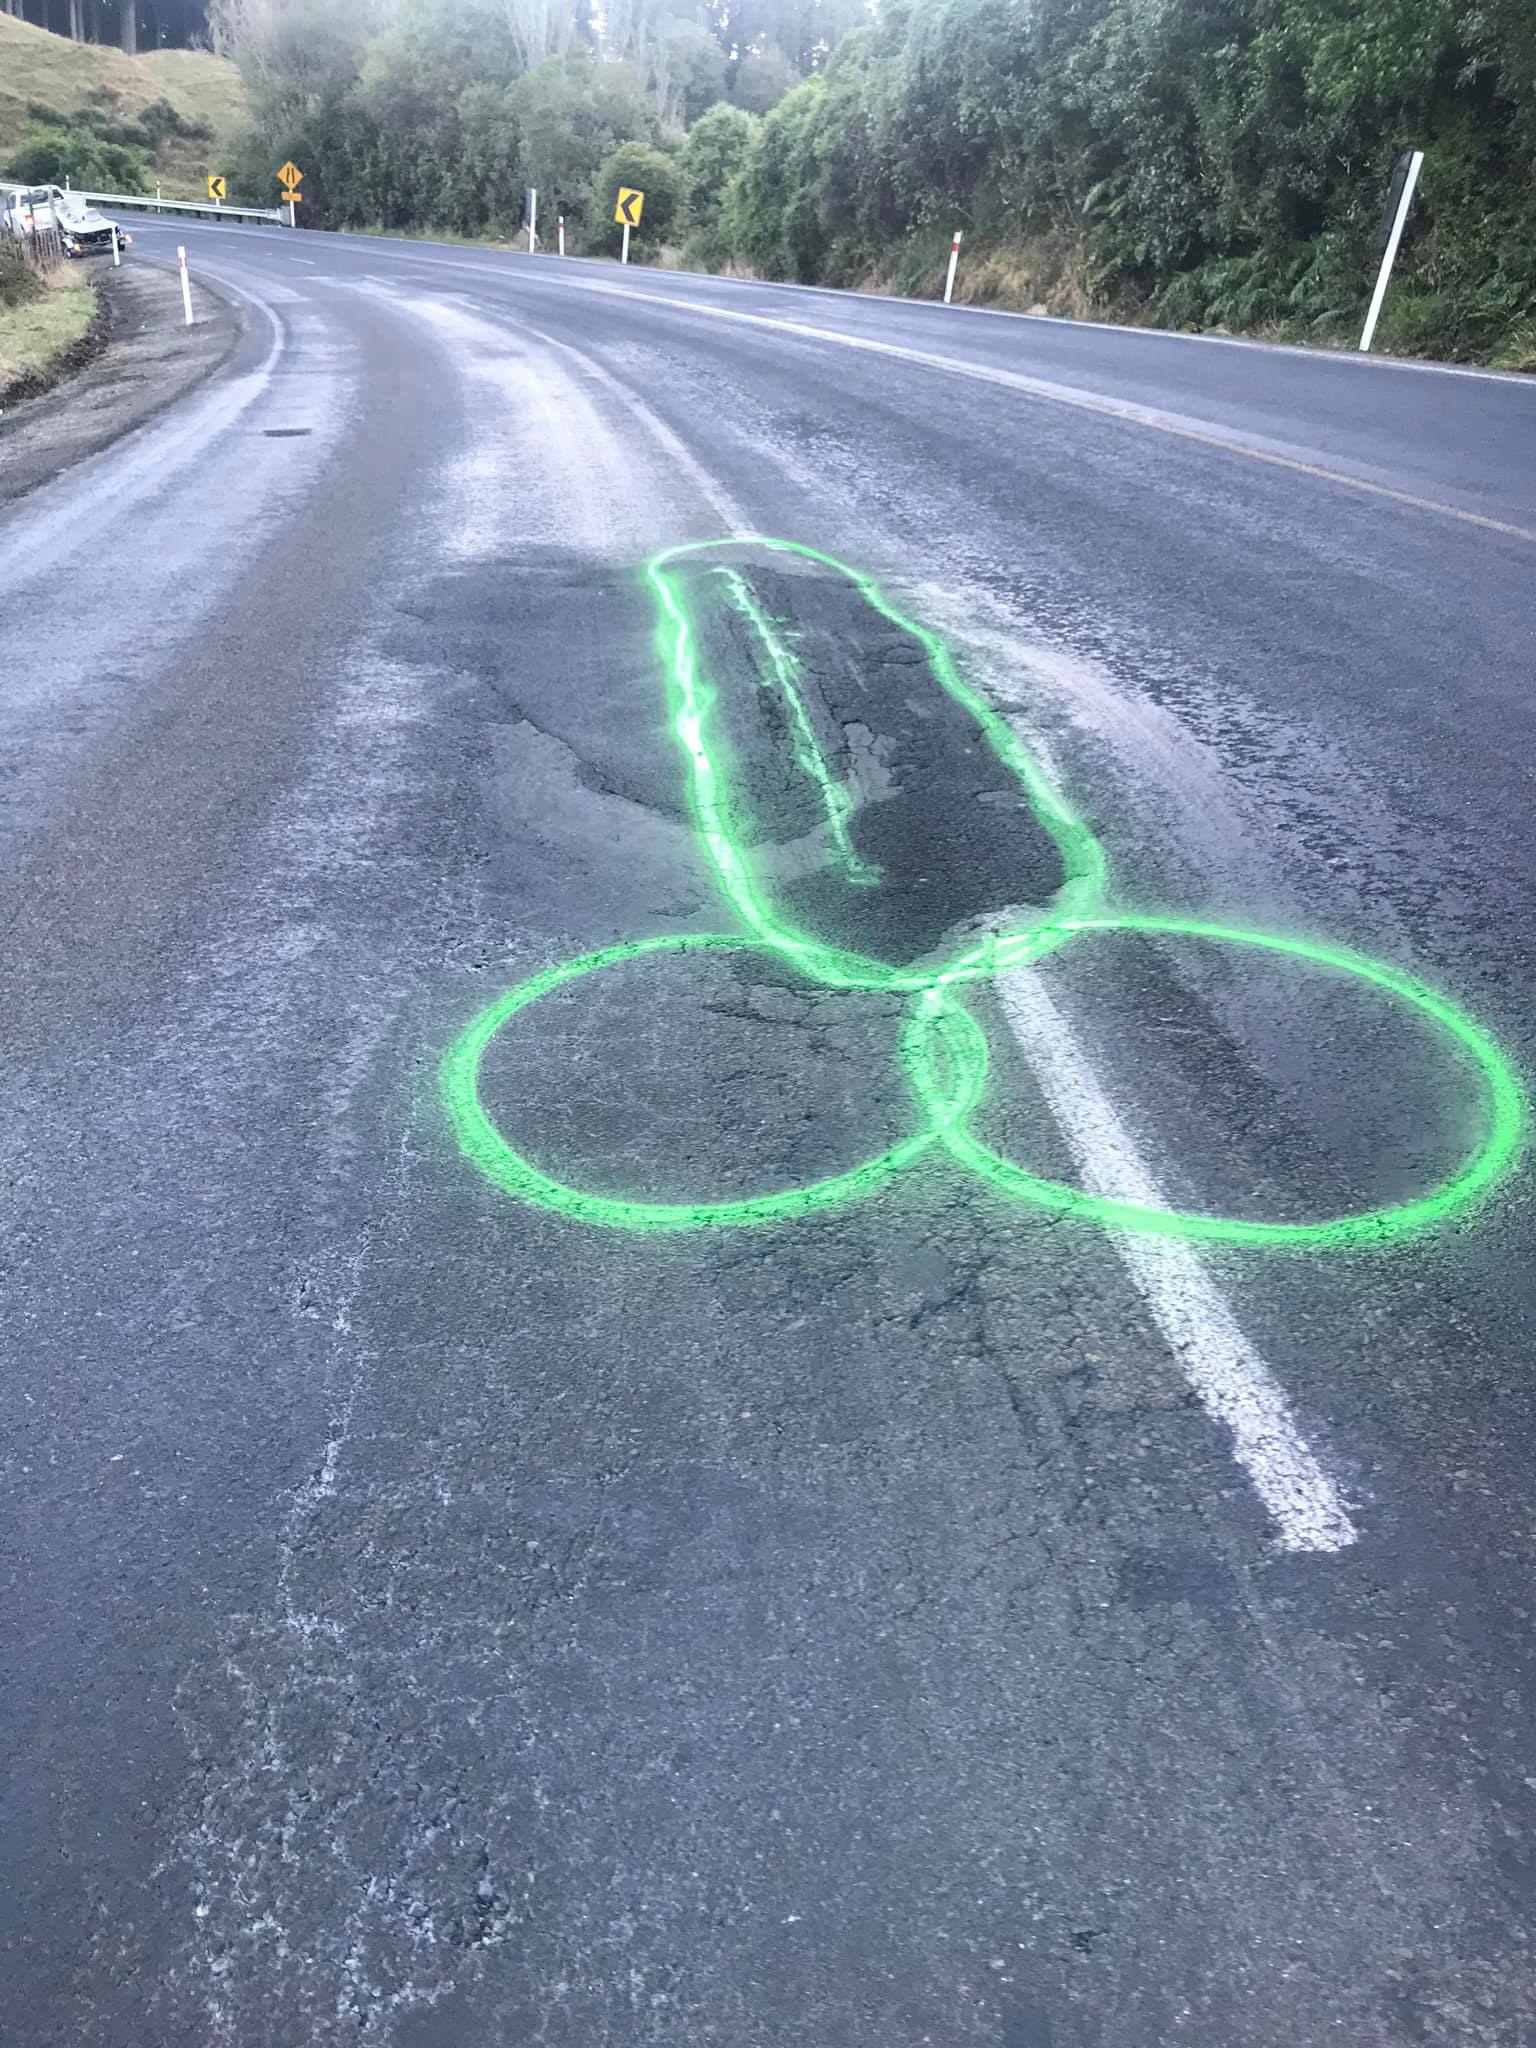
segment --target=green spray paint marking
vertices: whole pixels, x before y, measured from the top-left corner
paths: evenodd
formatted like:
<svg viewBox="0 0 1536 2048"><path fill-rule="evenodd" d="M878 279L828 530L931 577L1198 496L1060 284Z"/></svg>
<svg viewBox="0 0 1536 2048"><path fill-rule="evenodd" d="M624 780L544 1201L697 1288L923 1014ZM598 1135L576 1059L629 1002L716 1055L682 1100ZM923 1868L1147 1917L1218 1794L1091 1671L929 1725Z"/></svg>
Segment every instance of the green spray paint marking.
<svg viewBox="0 0 1536 2048"><path fill-rule="evenodd" d="M1176 917L1111 913L1106 907L1108 860L1094 836L1065 804L1006 722L964 682L940 638L900 613L870 577L809 546L765 537L745 536L664 550L645 566L659 609L658 637L673 731L687 766L694 823L726 897L747 929L746 934L659 937L617 945L546 970L517 986L481 1012L447 1053L440 1070L444 1100L463 1153L498 1186L522 1199L587 1222L644 1231L753 1225L796 1217L871 1194L938 1145L998 1193L1114 1229L1261 1247L1380 1245L1437 1224L1487 1194L1511 1168L1521 1143L1525 1107L1516 1074L1488 1032L1455 1003L1401 970L1341 947ZM1484 1132L1479 1144L1446 1181L1411 1200L1315 1222L1283 1223L1171 1210L1095 1194L1032 1173L976 1139L966 1122L982 1098L989 1064L985 1034L962 1000L966 986L1035 962L1076 939L1115 931L1181 937L1260 950L1362 981L1402 1001L1471 1060L1484 1082ZM1051 912L1015 931L990 935L938 969L901 968L824 943L781 918L759 887L731 819L724 747L712 728L718 693L700 671L697 636L675 573L688 560L744 546L809 560L845 578L881 618L922 646L932 675L1020 784L1034 819L1056 848L1066 878ZM737 1200L663 1203L581 1190L561 1181L507 1143L480 1100L478 1076L485 1049L510 1019L558 988L609 967L664 952L769 950L813 982L830 989L904 994L914 998L898 1051L913 1099L916 1126L910 1135L852 1169L800 1187ZM866 884L879 876L856 855L849 830L851 804L820 751L797 681L800 666L736 569L724 567L728 595L756 633L789 712L798 764L818 788L848 881Z"/></svg>
<svg viewBox="0 0 1536 2048"><path fill-rule="evenodd" d="M797 684L799 665L780 633L759 606L744 578L734 568L715 571L724 579L732 605L749 621L768 660L773 680L788 709L794 734L794 754L797 764L817 788L847 881L859 885L873 885L881 879L881 870L861 860L852 843L850 829L853 806L845 788L834 778L823 754Z"/></svg>
<svg viewBox="0 0 1536 2048"><path fill-rule="evenodd" d="M646 1230L751 1224L794 1217L872 1192L914 1161L976 1105L986 1073L987 1053L980 1029L966 1011L958 1010L935 1022L946 1037L955 1076L946 1092L935 1083L925 1102L929 1120L909 1137L853 1169L800 1188L742 1200L701 1203L664 1203L630 1200L579 1190L557 1180L509 1147L482 1106L477 1089L478 1064L489 1042L510 1018L562 985L613 965L657 953L761 949L757 941L729 935L685 935L654 938L610 947L557 966L519 985L483 1011L450 1051L441 1070L444 1093L462 1150L488 1177L507 1192L589 1222Z"/></svg>

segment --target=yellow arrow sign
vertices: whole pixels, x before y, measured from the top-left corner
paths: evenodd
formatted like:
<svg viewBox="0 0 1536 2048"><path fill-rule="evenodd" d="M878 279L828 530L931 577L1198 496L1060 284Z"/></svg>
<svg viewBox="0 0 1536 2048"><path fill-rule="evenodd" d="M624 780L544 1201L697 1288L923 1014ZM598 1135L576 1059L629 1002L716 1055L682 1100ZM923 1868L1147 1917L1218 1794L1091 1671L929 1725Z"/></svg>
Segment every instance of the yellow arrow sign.
<svg viewBox="0 0 1536 2048"><path fill-rule="evenodd" d="M226 178L222 175L210 174L207 179L207 186L208 198L212 201L223 203L227 198Z"/></svg>
<svg viewBox="0 0 1536 2048"><path fill-rule="evenodd" d="M619 188L614 217L616 223L636 228L640 223L644 201L644 191L629 188Z"/></svg>
<svg viewBox="0 0 1536 2048"><path fill-rule="evenodd" d="M287 188L295 188L302 182L303 173L291 160L284 163L277 173L278 181Z"/></svg>

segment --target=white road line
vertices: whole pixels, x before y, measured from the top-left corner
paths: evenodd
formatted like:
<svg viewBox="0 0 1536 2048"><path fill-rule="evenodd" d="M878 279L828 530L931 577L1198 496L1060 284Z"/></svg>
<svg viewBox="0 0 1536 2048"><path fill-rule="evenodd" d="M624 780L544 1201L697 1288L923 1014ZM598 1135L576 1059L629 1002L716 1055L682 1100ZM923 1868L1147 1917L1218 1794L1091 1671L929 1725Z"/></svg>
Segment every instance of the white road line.
<svg viewBox="0 0 1536 2048"><path fill-rule="evenodd" d="M706 271L688 270L672 274L680 283L851 300L866 306L932 310L948 319L961 316L1133 337L1140 340L1242 350L1254 355L1276 354L1334 366L1482 380L1528 389L1532 381L1526 373L1372 353L1362 357L1354 348L1272 342L1243 335L1192 332L1029 312L1022 309L964 303L945 306L941 299L797 283L790 280L734 276ZM509 267L471 259L496 254L487 244L450 245L423 238L378 237L343 229L331 231L335 239L359 242L385 240L402 254L426 258L443 255L462 260L459 267L504 280ZM530 259L523 250L509 246L501 253L513 263L535 267L541 282L580 284L579 270L612 271L613 259L568 257L558 267L542 255ZM205 222L191 223L199 233L214 232Z"/></svg>
<svg viewBox="0 0 1536 2048"><path fill-rule="evenodd" d="M1358 1540L1341 1496L1302 1437L1282 1388L1242 1331L1225 1297L1187 1241L1137 1233L1111 1232L1111 1241L1145 1300L1154 1320L1207 1413L1230 1429L1235 1455L1272 1517L1284 1549L1302 1552L1337 1552ZM1075 1040L1070 1023L1048 995L1036 969L1001 972L996 983L1005 1018L1034 1072L1090 1191L1159 1207L1171 1206Z"/></svg>
<svg viewBox="0 0 1536 2048"><path fill-rule="evenodd" d="M710 305L665 294L582 279L570 281L573 288L618 299L660 305L668 309L791 335L800 339L883 356L937 372L1006 389L1028 398L1102 417L1334 485L1356 493L1528 543L1536 543L1536 530L1371 480L1232 436L1203 420L1048 379L935 354L922 349L758 313Z"/></svg>

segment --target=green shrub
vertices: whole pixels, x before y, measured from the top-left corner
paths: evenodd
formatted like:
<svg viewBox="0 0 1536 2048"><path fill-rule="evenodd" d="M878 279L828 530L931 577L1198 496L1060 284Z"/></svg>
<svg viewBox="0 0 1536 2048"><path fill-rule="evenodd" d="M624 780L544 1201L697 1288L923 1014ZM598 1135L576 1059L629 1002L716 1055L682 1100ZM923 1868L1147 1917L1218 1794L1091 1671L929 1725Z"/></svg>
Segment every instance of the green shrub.
<svg viewBox="0 0 1536 2048"><path fill-rule="evenodd" d="M5 177L26 184L63 184L67 182L80 189L139 194L149 189L151 165L144 151L105 140L91 128L74 126L33 130L5 165Z"/></svg>
<svg viewBox="0 0 1536 2048"><path fill-rule="evenodd" d="M14 238L0 233L0 308L7 309L31 303L42 296L46 288L41 278L22 253Z"/></svg>
<svg viewBox="0 0 1536 2048"><path fill-rule="evenodd" d="M152 146L157 147L168 138L205 141L213 139L213 129L206 123L187 120L170 101L162 97L146 107L138 117L139 126L147 135Z"/></svg>

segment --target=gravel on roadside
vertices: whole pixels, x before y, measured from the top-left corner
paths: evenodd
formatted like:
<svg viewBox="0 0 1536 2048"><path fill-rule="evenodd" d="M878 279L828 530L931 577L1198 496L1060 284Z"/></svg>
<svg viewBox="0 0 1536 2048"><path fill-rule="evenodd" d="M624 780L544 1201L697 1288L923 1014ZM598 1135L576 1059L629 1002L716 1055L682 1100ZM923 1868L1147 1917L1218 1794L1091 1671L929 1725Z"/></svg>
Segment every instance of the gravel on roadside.
<svg viewBox="0 0 1536 2048"><path fill-rule="evenodd" d="M176 273L130 256L119 270L99 259L92 261L100 305L83 366L48 390L0 412L0 506L20 496L132 430L207 377L225 361L240 334L242 314L233 303L200 283L193 286L194 325L186 327Z"/></svg>

